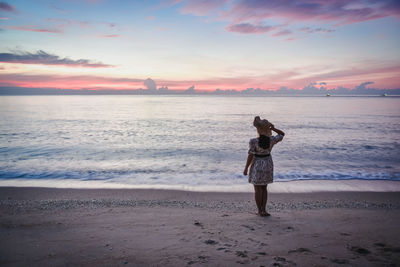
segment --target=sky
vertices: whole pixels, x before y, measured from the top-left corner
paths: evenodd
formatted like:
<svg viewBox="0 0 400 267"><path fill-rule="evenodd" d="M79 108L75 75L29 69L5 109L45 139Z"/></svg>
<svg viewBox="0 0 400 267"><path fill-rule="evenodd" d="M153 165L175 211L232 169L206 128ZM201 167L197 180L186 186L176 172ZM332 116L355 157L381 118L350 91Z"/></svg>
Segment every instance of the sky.
<svg viewBox="0 0 400 267"><path fill-rule="evenodd" d="M140 1L112 0L60 0L56 1L38 0L9 0L0 2L0 87L18 87L80 89L130 89L167 87L173 90L184 90L192 87L198 90L233 89L260 88L266 90L277 90L282 87L301 89L310 84L324 84L328 89L342 87L353 88L363 84L379 89L395 89L400 87L400 1L396 0L262 0L166 0L162 1L144 0Z"/></svg>

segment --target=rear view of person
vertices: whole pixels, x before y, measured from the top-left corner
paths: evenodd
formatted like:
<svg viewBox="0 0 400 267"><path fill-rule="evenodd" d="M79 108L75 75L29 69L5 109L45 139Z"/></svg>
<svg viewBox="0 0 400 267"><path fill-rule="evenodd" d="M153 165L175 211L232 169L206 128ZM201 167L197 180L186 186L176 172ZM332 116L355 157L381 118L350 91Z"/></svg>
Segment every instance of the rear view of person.
<svg viewBox="0 0 400 267"><path fill-rule="evenodd" d="M261 216L271 216L266 210L266 206L268 197L267 189L267 185L273 182L273 162L271 152L273 146L282 140L285 134L284 132L274 127L274 125L267 120L256 116L253 123L257 130L259 137L250 139L248 155L246 165L243 173L245 176L249 174L248 182L254 185L255 193L255 200L258 210L258 215ZM276 132L278 134L272 137L272 131ZM248 172L249 166L251 171Z"/></svg>

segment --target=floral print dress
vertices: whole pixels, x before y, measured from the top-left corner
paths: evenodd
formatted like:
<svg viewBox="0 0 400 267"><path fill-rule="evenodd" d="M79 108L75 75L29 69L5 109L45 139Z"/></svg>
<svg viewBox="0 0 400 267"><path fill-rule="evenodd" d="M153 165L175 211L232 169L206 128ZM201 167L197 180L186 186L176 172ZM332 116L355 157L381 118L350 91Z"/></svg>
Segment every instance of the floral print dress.
<svg viewBox="0 0 400 267"><path fill-rule="evenodd" d="M254 155L253 160L250 167L249 176L249 183L256 185L265 185L269 184L273 182L273 162L272 157L270 154L273 146L279 142L283 140L283 135L270 136L270 144L269 148L263 149L258 144L258 138L250 139L249 145L249 149L248 153ZM256 157L258 155L265 156L263 157ZM269 156L264 157L268 154Z"/></svg>

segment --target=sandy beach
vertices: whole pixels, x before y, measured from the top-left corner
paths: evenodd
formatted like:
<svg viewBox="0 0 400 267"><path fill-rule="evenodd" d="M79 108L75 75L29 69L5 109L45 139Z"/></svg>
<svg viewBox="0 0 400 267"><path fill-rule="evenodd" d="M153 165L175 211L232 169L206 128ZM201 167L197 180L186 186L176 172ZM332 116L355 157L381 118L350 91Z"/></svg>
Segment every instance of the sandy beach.
<svg viewBox="0 0 400 267"><path fill-rule="evenodd" d="M252 193L189 192L185 191L133 189L69 189L0 187L0 265L5 266L243 266L400 266L400 192L350 192L270 193L268 207L271 217L256 217Z"/></svg>

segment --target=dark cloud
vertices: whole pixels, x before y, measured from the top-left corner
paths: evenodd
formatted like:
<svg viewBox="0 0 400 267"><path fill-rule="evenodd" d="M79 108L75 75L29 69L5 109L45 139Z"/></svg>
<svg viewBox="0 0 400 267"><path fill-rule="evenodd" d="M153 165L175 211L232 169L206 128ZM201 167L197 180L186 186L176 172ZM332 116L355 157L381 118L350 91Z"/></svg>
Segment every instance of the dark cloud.
<svg viewBox="0 0 400 267"><path fill-rule="evenodd" d="M146 79L144 82L144 84L147 88L147 90L152 91L156 91L157 89L156 90L156 85L155 81L150 78Z"/></svg>
<svg viewBox="0 0 400 267"><path fill-rule="evenodd" d="M196 91L195 90L195 86L193 85L191 86L183 92L190 93L195 93Z"/></svg>
<svg viewBox="0 0 400 267"><path fill-rule="evenodd" d="M5 2L1 1L0 4L0 11L13 12L17 12L17 11L14 6L12 6Z"/></svg>
<svg viewBox="0 0 400 267"><path fill-rule="evenodd" d="M98 62L93 62L89 60L85 59L74 60L66 58L62 58L56 55L49 54L41 50L40 50L35 53L24 52L14 53L0 53L0 62L12 63L31 64L54 65L60 65L72 67L82 67L93 68L112 67L112 65L108 65Z"/></svg>
<svg viewBox="0 0 400 267"><path fill-rule="evenodd" d="M357 90L364 90L368 88L366 86L375 83L370 81L369 81L367 82L361 83L360 85L355 87L354 89Z"/></svg>
<svg viewBox="0 0 400 267"><path fill-rule="evenodd" d="M321 33L325 34L326 33L330 33L336 31L333 29L321 28L317 28L303 27L298 30L306 33Z"/></svg>

